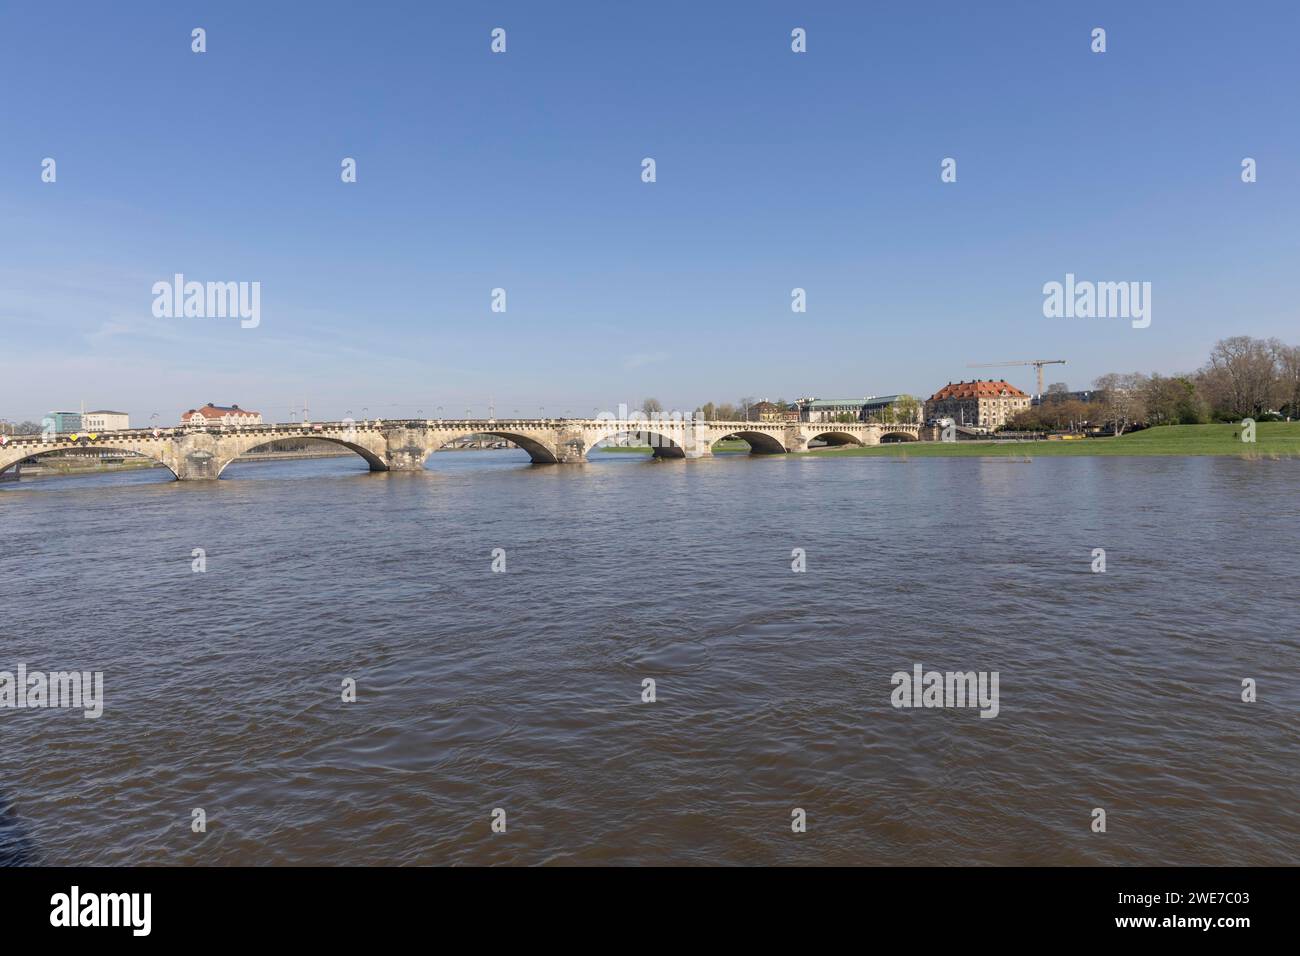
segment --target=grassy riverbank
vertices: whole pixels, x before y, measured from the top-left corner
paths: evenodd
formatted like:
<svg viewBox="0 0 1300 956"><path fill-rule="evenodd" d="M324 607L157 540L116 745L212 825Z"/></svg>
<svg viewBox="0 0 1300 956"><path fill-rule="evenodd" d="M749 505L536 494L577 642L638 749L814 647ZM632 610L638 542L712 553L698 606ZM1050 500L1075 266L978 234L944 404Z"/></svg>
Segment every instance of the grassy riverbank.
<svg viewBox="0 0 1300 956"><path fill-rule="evenodd" d="M722 441L715 443L712 449L714 453L723 452L749 452L749 444L743 441L737 440L735 441ZM598 450L604 452L610 452L640 454L650 454L653 449L649 446L610 446L601 446Z"/></svg>
<svg viewBox="0 0 1300 956"><path fill-rule="evenodd" d="M1233 424L1163 426L1115 437L1060 441L1003 441L903 442L869 447L843 446L812 449L811 453L819 456L936 457L1021 457L1121 455L1126 456L1231 456L1247 458L1300 457L1300 422L1258 423L1255 443L1240 441L1241 426ZM714 452L748 451L748 444L737 441L725 441L714 446ZM650 454L651 448L642 446L622 448L610 446L599 450L606 452Z"/></svg>
<svg viewBox="0 0 1300 956"><path fill-rule="evenodd" d="M1160 426L1120 436L1067 441L1001 442L992 441L926 442L909 442L868 447L846 446L816 450L814 454L827 456L986 457L1027 457L1112 455L1129 456L1231 456L1248 458L1300 457L1300 422L1258 423L1255 443L1245 443L1240 440L1241 426L1233 424Z"/></svg>
<svg viewBox="0 0 1300 956"><path fill-rule="evenodd" d="M150 459L141 457L127 457L120 460L105 461L97 459L58 458L51 456L37 459L38 464L22 466L21 473L23 477L60 476L101 473L145 469L164 466Z"/></svg>

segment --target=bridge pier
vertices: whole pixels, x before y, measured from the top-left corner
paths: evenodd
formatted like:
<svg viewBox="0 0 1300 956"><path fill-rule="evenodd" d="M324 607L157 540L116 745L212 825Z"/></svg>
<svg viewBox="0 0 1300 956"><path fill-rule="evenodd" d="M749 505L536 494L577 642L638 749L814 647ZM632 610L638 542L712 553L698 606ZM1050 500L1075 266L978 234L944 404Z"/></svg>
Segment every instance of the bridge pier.
<svg viewBox="0 0 1300 956"><path fill-rule="evenodd" d="M204 432L190 432L179 437L170 449L165 449L161 459L172 471L178 480L187 481L216 480L225 464L219 453L218 437Z"/></svg>
<svg viewBox="0 0 1300 956"><path fill-rule="evenodd" d="M808 451L808 440L805 436L802 429L798 427L786 428L782 441L788 453L803 453Z"/></svg>
<svg viewBox="0 0 1300 956"><path fill-rule="evenodd" d="M652 456L657 459L670 460L695 460L714 457L711 448L708 444L689 444L685 445L664 445L652 446Z"/></svg>
<svg viewBox="0 0 1300 956"><path fill-rule="evenodd" d="M381 471L388 470L400 472L422 471L427 458L437 447L431 445L428 428L416 428L404 426L383 428L382 432L385 442L383 462L371 462L371 471Z"/></svg>
<svg viewBox="0 0 1300 956"><path fill-rule="evenodd" d="M582 428L565 425L559 428L553 445L548 449L554 456L556 462L563 464L584 464L587 460L586 456L589 449L586 436ZM545 463L545 458L539 456L530 449L525 449L530 451L533 463Z"/></svg>

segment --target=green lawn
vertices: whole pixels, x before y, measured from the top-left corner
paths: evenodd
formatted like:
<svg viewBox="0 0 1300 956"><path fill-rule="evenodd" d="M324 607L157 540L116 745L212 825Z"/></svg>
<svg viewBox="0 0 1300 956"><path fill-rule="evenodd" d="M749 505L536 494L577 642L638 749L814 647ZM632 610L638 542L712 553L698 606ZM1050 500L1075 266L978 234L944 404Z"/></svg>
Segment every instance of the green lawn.
<svg viewBox="0 0 1300 956"><path fill-rule="evenodd" d="M846 446L816 450L814 454L829 456L856 455L881 456L936 457L1008 456L1015 457L1113 455L1130 456L1168 456L1300 457L1300 422L1258 423L1255 443L1245 443L1240 440L1241 426L1233 424L1161 426L1117 437L1093 438L1073 441L999 442L963 441L952 443L930 442L907 442L870 447Z"/></svg>

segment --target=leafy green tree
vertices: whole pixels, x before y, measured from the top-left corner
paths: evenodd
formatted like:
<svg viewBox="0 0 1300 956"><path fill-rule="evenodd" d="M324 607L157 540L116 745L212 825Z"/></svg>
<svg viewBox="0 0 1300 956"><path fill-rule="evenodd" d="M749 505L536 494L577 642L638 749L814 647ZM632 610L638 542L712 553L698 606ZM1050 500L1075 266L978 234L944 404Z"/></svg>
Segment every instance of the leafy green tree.
<svg viewBox="0 0 1300 956"><path fill-rule="evenodd" d="M901 394L892 407L896 421L904 423L913 423L919 421L921 416L921 403L913 396L909 394Z"/></svg>

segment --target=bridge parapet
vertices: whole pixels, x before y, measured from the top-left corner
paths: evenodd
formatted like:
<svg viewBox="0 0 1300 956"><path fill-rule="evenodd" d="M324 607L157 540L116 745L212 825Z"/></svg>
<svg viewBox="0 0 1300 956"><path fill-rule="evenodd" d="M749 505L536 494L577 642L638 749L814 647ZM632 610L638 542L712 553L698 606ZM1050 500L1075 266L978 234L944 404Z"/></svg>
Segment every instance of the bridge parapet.
<svg viewBox="0 0 1300 956"><path fill-rule="evenodd" d="M474 434L504 438L526 450L535 463L582 463L599 443L630 433L648 437L657 458L709 458L714 444L730 435L746 439L755 455L807 451L811 441L821 440L831 444L875 445L884 440L933 440L933 430L914 424L711 421L691 419L405 419L275 424L228 424L128 430L95 433L0 437L0 473L31 456L91 447L119 450L151 458L167 466L180 480L213 480L235 459L253 449L275 441L314 439L345 446L366 460L372 471L419 471L434 451Z"/></svg>

